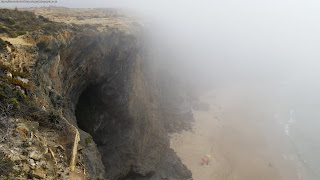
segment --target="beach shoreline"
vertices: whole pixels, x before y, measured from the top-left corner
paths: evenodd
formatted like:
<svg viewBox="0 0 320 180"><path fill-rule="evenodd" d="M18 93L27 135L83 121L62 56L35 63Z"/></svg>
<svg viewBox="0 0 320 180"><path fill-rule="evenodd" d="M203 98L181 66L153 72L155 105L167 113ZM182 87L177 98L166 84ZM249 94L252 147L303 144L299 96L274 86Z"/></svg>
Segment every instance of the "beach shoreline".
<svg viewBox="0 0 320 180"><path fill-rule="evenodd" d="M280 179L289 180L310 179L301 161L295 152L283 129L274 122L269 120L273 118L273 111L267 106L272 105L269 98L261 95L260 91L253 93L247 92L237 89L227 90L221 89L203 95L200 99L201 102L208 103L211 107L209 111L197 111L193 110L195 121L192 132L186 131L179 133L172 134L170 145L176 152L183 162L192 172L194 180L208 180L212 179L223 180L234 180L238 179L255 180L276 180ZM207 154L211 155L210 167L204 167L201 163L201 159ZM264 103L257 103L257 100Z"/></svg>

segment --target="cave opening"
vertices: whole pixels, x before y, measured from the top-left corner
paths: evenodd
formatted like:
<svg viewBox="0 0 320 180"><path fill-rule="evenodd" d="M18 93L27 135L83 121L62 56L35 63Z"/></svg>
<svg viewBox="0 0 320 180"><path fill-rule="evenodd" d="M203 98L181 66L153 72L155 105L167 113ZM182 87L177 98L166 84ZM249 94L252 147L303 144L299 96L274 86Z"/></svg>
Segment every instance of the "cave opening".
<svg viewBox="0 0 320 180"><path fill-rule="evenodd" d="M128 115L127 110L125 105L118 103L119 96L116 90L105 83L99 83L101 84L92 85L88 86L80 95L76 106L75 113L76 118L78 127L82 130L88 133L92 136L94 141L98 147L106 144L110 145L114 145L114 142L118 140L130 129L131 125Z"/></svg>
<svg viewBox="0 0 320 180"><path fill-rule="evenodd" d="M77 121L78 127L84 131L92 135L93 136L100 118L101 118L102 112L106 110L105 109L106 104L99 97L99 89L98 85L93 85L95 86L89 86L83 91L78 100L76 107L75 113Z"/></svg>
<svg viewBox="0 0 320 180"><path fill-rule="evenodd" d="M84 131L91 135L100 152L102 162L106 171L116 164L121 162L115 162L119 156L125 159L129 158L127 149L122 149L124 142L128 141L132 130L132 120L127 110L127 106L119 101L122 94L116 89L110 86L106 83L102 83L88 86L80 95L77 102L75 112L78 127ZM141 175L130 172L126 172L118 179L138 179ZM126 171L124 167L123 171Z"/></svg>

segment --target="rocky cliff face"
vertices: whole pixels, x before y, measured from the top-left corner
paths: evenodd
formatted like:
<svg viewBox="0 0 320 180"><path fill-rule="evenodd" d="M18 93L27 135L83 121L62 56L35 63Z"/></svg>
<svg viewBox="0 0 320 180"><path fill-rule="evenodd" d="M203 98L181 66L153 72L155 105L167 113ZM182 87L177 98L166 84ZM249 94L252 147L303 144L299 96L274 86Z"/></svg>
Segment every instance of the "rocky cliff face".
<svg viewBox="0 0 320 180"><path fill-rule="evenodd" d="M177 96L179 87L168 85L168 81L161 76L145 51L148 51L142 40L142 27L129 20L131 24L119 27L112 26L96 27L92 25L65 25L52 34L44 35L41 28L36 31L29 32L21 38L31 44L21 45L15 45L13 39L5 38L7 43L18 49L14 52L5 50L2 54L7 54L7 60L2 59L3 63L10 67L18 69L18 67L28 75L27 79L34 83L32 91L26 88L26 94L36 100L44 113L58 112L57 126L65 126L61 119L65 120L72 126L76 127L80 133L80 145L76 150L79 156L77 165L83 164L87 173L93 178L118 179L191 179L191 173L181 162L170 147L168 133L175 131L179 127L187 128L192 117L186 96ZM66 148L66 153L70 151L68 161L72 159L72 144L77 143L74 139L66 137L60 140ZM18 65L12 58L21 56L21 52L28 52L29 61L19 60L25 62ZM73 137L73 133L69 130L67 134ZM64 132L59 132L64 136L69 136ZM103 11L96 11L107 16ZM182 100L172 102L177 99Z"/></svg>

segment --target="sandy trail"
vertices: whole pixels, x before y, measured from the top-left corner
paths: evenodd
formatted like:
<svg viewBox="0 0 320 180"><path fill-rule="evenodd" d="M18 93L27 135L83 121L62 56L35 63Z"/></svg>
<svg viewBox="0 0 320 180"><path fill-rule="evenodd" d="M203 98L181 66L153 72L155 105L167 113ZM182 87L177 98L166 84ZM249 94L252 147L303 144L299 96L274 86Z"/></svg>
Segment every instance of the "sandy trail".
<svg viewBox="0 0 320 180"><path fill-rule="evenodd" d="M4 40L9 42L14 45L21 45L32 46L33 44L28 43L23 40L22 37L23 36L21 36L14 38L2 37L0 37Z"/></svg>
<svg viewBox="0 0 320 180"><path fill-rule="evenodd" d="M284 134L282 129L275 124L273 120L273 108L275 101L270 97L264 88L249 88L251 89L232 88L216 90L201 97L201 101L209 103L211 107L209 111L193 111L195 119L194 129L192 133L186 131L179 134L173 134L171 140L171 147L175 150L182 161L192 171L194 180L281 180L279 179L290 180L308 179L302 164L293 150L292 146ZM212 156L209 168L201 165L201 158L208 153Z"/></svg>

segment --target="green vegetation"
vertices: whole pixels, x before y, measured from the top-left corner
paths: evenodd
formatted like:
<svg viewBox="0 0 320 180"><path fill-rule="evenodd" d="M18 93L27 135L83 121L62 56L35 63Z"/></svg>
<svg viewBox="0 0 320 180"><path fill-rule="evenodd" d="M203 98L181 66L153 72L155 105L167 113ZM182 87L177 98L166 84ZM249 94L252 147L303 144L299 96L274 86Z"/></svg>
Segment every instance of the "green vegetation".
<svg viewBox="0 0 320 180"><path fill-rule="evenodd" d="M15 91L13 92L17 95L18 95L20 100L24 102L27 102L29 100L27 96L21 92Z"/></svg>
<svg viewBox="0 0 320 180"><path fill-rule="evenodd" d="M87 145L93 141L91 136L90 136L86 138L85 137L85 141L86 145Z"/></svg>
<svg viewBox="0 0 320 180"><path fill-rule="evenodd" d="M0 179L7 180L14 180L17 178L13 178L19 176L23 175L21 176L28 174L24 171L20 170L15 170L13 169L14 163L11 159L7 157L4 153L0 151Z"/></svg>
<svg viewBox="0 0 320 180"><path fill-rule="evenodd" d="M0 38L0 53L2 51L6 51L7 50L6 46L7 48L7 43Z"/></svg>
<svg viewBox="0 0 320 180"><path fill-rule="evenodd" d="M27 73L26 75L25 73L14 70L11 68L2 64L1 62L0 64L0 68L6 69L6 70L12 74L13 78L5 76L1 77L0 78L1 79L5 79L12 84L15 85L19 86L28 90L33 91L34 87L34 85L30 80L28 83L24 83L23 81L16 79L18 76L22 78L26 78L27 77Z"/></svg>
<svg viewBox="0 0 320 180"><path fill-rule="evenodd" d="M97 27L95 25L91 24L84 24L77 26L80 27L82 29L91 30L96 31L97 29Z"/></svg>
<svg viewBox="0 0 320 180"><path fill-rule="evenodd" d="M25 78L28 76L24 73L19 71L16 71L11 69L9 70L11 74L15 77L20 76L21 78Z"/></svg>
<svg viewBox="0 0 320 180"><path fill-rule="evenodd" d="M11 104L14 104L17 109L20 109L20 105L17 99L16 98L12 98L9 100L13 103Z"/></svg>
<svg viewBox="0 0 320 180"><path fill-rule="evenodd" d="M8 80L11 84L19 86L29 90L33 91L34 87L34 84L33 83L29 81L28 83L25 83L20 80L13 78L7 77L3 77L3 78Z"/></svg>
<svg viewBox="0 0 320 180"><path fill-rule="evenodd" d="M27 34L26 33L26 31L22 31L24 30L20 31L17 31L16 34L20 36L21 35Z"/></svg>
<svg viewBox="0 0 320 180"><path fill-rule="evenodd" d="M4 91L2 87L1 87L0 88L0 98L1 100L8 99L8 97ZM1 83L0 86L3 86L2 85Z"/></svg>
<svg viewBox="0 0 320 180"><path fill-rule="evenodd" d="M14 70L8 66L5 65L0 62L0 67L5 69L10 72L13 76L14 77L20 76L22 78L26 78L27 76L28 75L24 73L19 71Z"/></svg>
<svg viewBox="0 0 320 180"><path fill-rule="evenodd" d="M16 176L18 176L22 175L27 174L27 173L21 170L14 170L12 173Z"/></svg>
<svg viewBox="0 0 320 180"><path fill-rule="evenodd" d="M61 118L58 112L56 111L50 111L49 116L50 119L52 120L56 120Z"/></svg>
<svg viewBox="0 0 320 180"><path fill-rule="evenodd" d="M3 108L1 109L8 107L8 105L11 105L13 107L10 111L12 110L13 114L14 115L18 116L25 110L29 107L33 107L35 104L35 103L34 99L26 95L20 91L14 89L14 87L6 78L0 77L0 108Z"/></svg>
<svg viewBox="0 0 320 180"><path fill-rule="evenodd" d="M9 35L11 37L17 37L17 36L26 34L29 31L36 31L40 29L42 29L46 35L53 34L58 31L63 27L67 25L64 25L66 24L53 22L46 18L42 16L37 17L33 12L25 11L14 10L4 9L0 9L0 33L4 33Z"/></svg>
<svg viewBox="0 0 320 180"><path fill-rule="evenodd" d="M0 175L9 176L9 174L13 172L13 170L14 162L7 157L3 152L0 152Z"/></svg>

